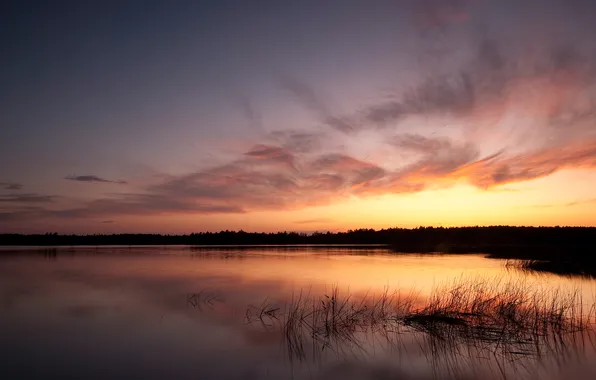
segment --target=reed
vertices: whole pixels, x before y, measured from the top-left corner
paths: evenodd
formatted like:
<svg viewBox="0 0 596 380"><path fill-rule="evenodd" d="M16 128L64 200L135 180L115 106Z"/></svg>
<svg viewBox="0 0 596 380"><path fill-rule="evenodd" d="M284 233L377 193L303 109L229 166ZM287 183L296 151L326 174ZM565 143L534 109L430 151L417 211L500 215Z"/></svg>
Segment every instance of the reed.
<svg viewBox="0 0 596 380"><path fill-rule="evenodd" d="M557 350L560 345L565 343L565 338L595 327L595 305L585 306L579 291L564 292L559 289L545 289L529 288L523 283L492 281L468 280L455 282L435 289L425 302L419 303L415 293L404 295L386 290L380 294L359 296L341 293L339 287L334 287L329 294L321 296L301 293L294 295L290 301L282 304L265 302L260 306L249 306L245 319L251 323L257 321L269 328L279 328L283 333L290 355L301 358L306 355L306 343L319 347L310 351L342 347L347 343L361 345L360 337L366 334L380 336L393 343L399 343L399 337L404 333L422 334L440 344L454 345L459 344L471 345L494 354L538 356L549 350Z"/></svg>
<svg viewBox="0 0 596 380"><path fill-rule="evenodd" d="M516 260L507 262L507 266L512 267L529 272L549 273L572 277L596 278L596 266L592 260L579 261L579 260L572 261L554 260Z"/></svg>

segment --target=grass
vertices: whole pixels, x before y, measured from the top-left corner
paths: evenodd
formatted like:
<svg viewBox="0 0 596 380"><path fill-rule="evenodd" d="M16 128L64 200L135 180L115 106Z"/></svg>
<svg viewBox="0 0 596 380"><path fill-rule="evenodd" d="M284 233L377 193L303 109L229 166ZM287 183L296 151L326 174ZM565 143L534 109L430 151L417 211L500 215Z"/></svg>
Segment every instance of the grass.
<svg viewBox="0 0 596 380"><path fill-rule="evenodd" d="M223 302L223 298L212 292L207 292L206 290L202 290L197 293L191 293L186 295L186 300L187 304L198 309L198 310L202 311L202 307L205 306L212 309L214 308L216 304Z"/></svg>
<svg viewBox="0 0 596 380"><path fill-rule="evenodd" d="M529 289L522 283L510 283L475 281L461 281L436 289L424 303L419 304L414 293L404 296L396 292L391 293L387 290L380 294L357 297L341 294L337 286L327 295L317 297L301 293L282 305L266 301L259 306L250 306L246 313L246 320L250 323L257 322L268 329L279 329L283 334L290 356L302 359L310 352L363 346L369 337L380 337L393 344L398 344L404 333L421 334L432 341L432 345L443 345L444 350L460 345L474 346L477 350L504 357L529 356L535 357L559 350L579 333L595 329L595 305L585 306L579 291L565 292L559 290Z"/></svg>
<svg viewBox="0 0 596 380"><path fill-rule="evenodd" d="M579 292L564 293L559 290L529 290L520 283L494 284L490 285L482 282L471 282L452 285L441 289L432 295L424 307L410 312L401 322L417 331L422 332L436 339L448 342L458 342L474 345L478 345L491 352L506 355L539 355L541 349L552 349L556 350L565 337L593 327L594 306L587 310L583 310L583 303Z"/></svg>
<svg viewBox="0 0 596 380"><path fill-rule="evenodd" d="M553 261L545 260L516 260L513 264L509 263L507 264L522 270L532 272L551 273L566 276L576 276L590 278L596 277L596 267L593 262L588 265L582 262L576 261L567 261L557 260Z"/></svg>

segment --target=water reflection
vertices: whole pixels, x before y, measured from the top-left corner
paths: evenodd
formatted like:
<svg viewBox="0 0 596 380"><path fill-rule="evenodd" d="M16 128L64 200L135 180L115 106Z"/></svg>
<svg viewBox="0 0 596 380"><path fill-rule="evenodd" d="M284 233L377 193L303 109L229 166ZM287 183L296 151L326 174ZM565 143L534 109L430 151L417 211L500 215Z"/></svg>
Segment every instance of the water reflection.
<svg viewBox="0 0 596 380"><path fill-rule="evenodd" d="M0 257L0 353L7 363L0 368L1 378L81 377L90 378L145 377L260 379L390 379L566 378L591 379L596 373L593 331L586 328L593 314L594 280L542 274L537 275L506 268L504 261L486 259L479 255L453 256L393 255L383 249L307 248L272 248L253 250L191 249L187 247L149 248L110 247L41 251L2 251ZM516 292L504 293L509 283L517 286ZM456 288L457 284L477 284L472 288ZM558 288L558 296L549 292Z"/></svg>

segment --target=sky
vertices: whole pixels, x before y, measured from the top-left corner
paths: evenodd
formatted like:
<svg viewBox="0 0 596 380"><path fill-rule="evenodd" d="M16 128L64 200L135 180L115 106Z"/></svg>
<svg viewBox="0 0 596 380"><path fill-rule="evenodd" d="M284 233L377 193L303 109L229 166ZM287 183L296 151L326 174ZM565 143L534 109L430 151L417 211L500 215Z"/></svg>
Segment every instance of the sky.
<svg viewBox="0 0 596 380"><path fill-rule="evenodd" d="M266 231L337 231L358 228L481 225L551 225L596 226L596 49L592 36L596 35L596 3L588 0L545 0L237 1L10 1L0 4L0 232L34 232L84 233L147 232L178 233L225 230Z"/></svg>

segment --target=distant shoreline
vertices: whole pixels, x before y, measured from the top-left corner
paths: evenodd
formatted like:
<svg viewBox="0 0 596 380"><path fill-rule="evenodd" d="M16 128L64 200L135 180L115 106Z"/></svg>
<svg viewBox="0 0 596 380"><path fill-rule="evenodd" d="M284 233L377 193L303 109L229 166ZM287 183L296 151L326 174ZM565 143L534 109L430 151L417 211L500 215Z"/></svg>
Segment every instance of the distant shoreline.
<svg viewBox="0 0 596 380"><path fill-rule="evenodd" d="M411 252L479 253L500 254L507 251L522 254L529 250L541 249L549 252L570 248L594 251L596 247L596 227L525 227L491 226L489 227L422 227L413 229L395 228L378 230L370 229L351 230L344 232L316 232L311 234L294 232L263 233L239 231L204 232L179 235L146 234L76 235L61 235L56 233L36 234L0 234L0 246L109 246L113 245L128 246L164 246L169 245L208 246L354 246L374 245L389 246L398 251Z"/></svg>
<svg viewBox="0 0 596 380"><path fill-rule="evenodd" d="M489 258L521 260L523 269L569 275L586 275L596 277L596 227L520 227L494 226L490 227L466 227L444 228L424 227L413 229L403 229L397 228L380 230L364 229L333 233L329 232L311 234L291 232L267 233L250 233L242 231L224 231L216 233L196 233L184 235L132 234L104 235L60 235L55 233L39 235L0 234L0 254L6 254L11 250L24 252L29 247L46 252L51 256L56 255L56 249L114 247L127 248L187 246L195 250L209 249L213 250L274 249L355 249L383 248L390 253L433 254L484 254Z"/></svg>

